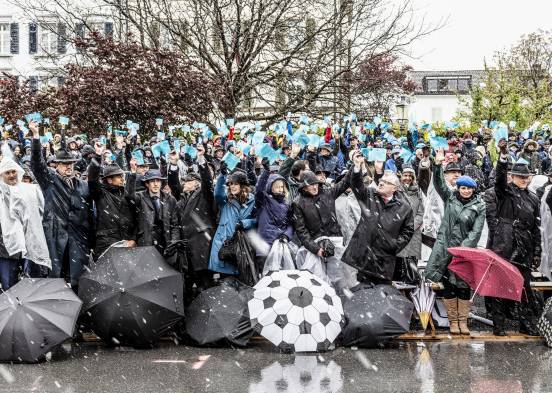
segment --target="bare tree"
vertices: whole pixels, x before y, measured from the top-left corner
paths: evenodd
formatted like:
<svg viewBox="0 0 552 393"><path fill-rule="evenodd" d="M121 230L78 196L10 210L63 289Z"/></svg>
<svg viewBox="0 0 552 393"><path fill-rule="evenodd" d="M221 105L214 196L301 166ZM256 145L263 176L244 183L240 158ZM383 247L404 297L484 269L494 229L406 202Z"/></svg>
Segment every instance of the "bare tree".
<svg viewBox="0 0 552 393"><path fill-rule="evenodd" d="M389 0L185 0L98 0L91 4L104 10L108 6L119 30L132 32L143 46L170 46L179 50L216 83L222 87L223 92L217 104L221 116L270 121L279 118L287 112L328 113L343 113L351 110L354 87L349 78L362 62L374 56L405 53L413 41L438 29L441 25L429 25L414 10L410 0L400 3ZM35 0L14 0L24 9L34 12L60 13L71 20L86 20L84 10L78 10L67 0L47 0L38 6Z"/></svg>

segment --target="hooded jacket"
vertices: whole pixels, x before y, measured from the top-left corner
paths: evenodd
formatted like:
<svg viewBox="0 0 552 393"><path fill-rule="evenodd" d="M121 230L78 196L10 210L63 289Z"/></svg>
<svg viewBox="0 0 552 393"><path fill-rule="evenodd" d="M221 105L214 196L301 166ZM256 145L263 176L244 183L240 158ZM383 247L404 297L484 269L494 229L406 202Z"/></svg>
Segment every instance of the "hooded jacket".
<svg viewBox="0 0 552 393"><path fill-rule="evenodd" d="M290 240L293 235L293 229L291 217L291 210L289 202L284 196L277 196L272 193L272 186L275 181L280 180L284 182L284 186L288 189L288 183L282 176L275 174L271 175L268 171L263 169L256 186L255 199L257 218L258 233L270 246L282 235L286 235ZM259 256L259 249L257 253Z"/></svg>

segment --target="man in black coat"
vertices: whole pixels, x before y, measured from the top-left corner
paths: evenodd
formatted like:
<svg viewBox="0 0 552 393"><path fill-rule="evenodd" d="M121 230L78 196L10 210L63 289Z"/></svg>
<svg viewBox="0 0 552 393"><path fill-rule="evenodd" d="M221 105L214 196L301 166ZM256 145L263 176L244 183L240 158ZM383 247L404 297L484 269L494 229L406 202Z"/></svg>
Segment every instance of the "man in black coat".
<svg viewBox="0 0 552 393"><path fill-rule="evenodd" d="M552 168L550 168L545 172L542 174L548 177L548 181L536 190L537 197L541 200L544 194L546 187L552 185Z"/></svg>
<svg viewBox="0 0 552 393"><path fill-rule="evenodd" d="M197 145L197 159L199 174L192 172L184 175L181 184L178 166L172 161L168 171L168 184L177 200L176 211L180 241L182 245L179 251L179 270L186 274L186 297L189 301L193 297L192 287L195 282L198 293L212 286L212 273L208 268L212 238L217 227L216 218L216 207L213 190L213 180L208 166L204 156L205 151L203 146Z"/></svg>
<svg viewBox="0 0 552 393"><path fill-rule="evenodd" d="M45 201L43 225L52 264L50 277L57 278L62 277L68 279L74 291L77 291L78 281L88 261L90 244L89 240L91 216L91 205L88 184L74 177L74 166L76 159L68 151L61 149L57 152L54 161L57 165L55 171L48 167L42 153L42 147L40 143L39 125L35 122L29 122L29 128L33 134L31 162L31 169L43 193Z"/></svg>
<svg viewBox="0 0 552 393"><path fill-rule="evenodd" d="M356 152L353 156L354 168L348 173L348 180L361 207L361 219L343 256L342 261L360 270L357 277L359 281L368 281L375 284L390 284L392 280L396 261L396 256L410 241L414 233L414 215L410 204L404 194L398 190L400 183L396 175L391 172L386 171L379 181L377 190L364 185L362 169L364 158L360 152Z"/></svg>
<svg viewBox="0 0 552 393"><path fill-rule="evenodd" d="M301 243L308 251L321 257L324 257L324 246L314 241L321 236L334 237L338 237L342 236L337 219L335 211L335 201L348 187L345 178L331 187L322 187L321 183L313 172L309 171L305 171L302 176L302 182L299 189L300 194L293 202L292 206L294 227L297 235Z"/></svg>
<svg viewBox="0 0 552 393"><path fill-rule="evenodd" d="M527 189L531 181L532 174L526 164L516 163L512 166L511 175L512 181L508 184L507 175L509 154L505 140L500 140L499 145L501 154L496 166L496 174L495 191L497 203L496 210L496 226L490 248L499 255L516 266L524 278L524 293L521 303L518 303L518 314L520 325L520 332L532 335L538 335L535 328L536 318L539 312L539 303L530 285L532 266L540 265L541 246L540 227L540 204L536 195ZM505 335L504 328L504 321L509 312L515 305L512 301L496 298L491 298L491 312L494 325L493 331L494 335Z"/></svg>
<svg viewBox="0 0 552 393"><path fill-rule="evenodd" d="M146 190L130 196L131 201L133 202L136 210L137 228L136 241L138 246L155 246L162 255L166 247L178 239L178 224L176 210L176 200L173 196L162 191L163 181L166 180L161 174L159 170L150 170L143 176L142 180L145 184Z"/></svg>
<svg viewBox="0 0 552 393"><path fill-rule="evenodd" d="M91 196L96 208L96 241L93 255L95 260L112 244L121 241L125 241L125 246L130 247L136 246L135 237L136 224L134 214L129 197L135 193L136 173L130 173L125 184L124 171L117 165L109 165L103 168L103 182L99 181L102 169L95 159L92 159L88 170L88 184Z"/></svg>

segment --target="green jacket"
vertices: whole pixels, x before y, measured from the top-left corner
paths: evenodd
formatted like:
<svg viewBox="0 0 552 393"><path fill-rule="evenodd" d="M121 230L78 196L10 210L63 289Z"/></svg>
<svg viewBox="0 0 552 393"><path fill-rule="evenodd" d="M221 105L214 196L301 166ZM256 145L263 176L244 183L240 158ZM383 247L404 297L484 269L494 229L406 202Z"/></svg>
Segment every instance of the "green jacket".
<svg viewBox="0 0 552 393"><path fill-rule="evenodd" d="M485 217L486 205L479 195L464 205L457 198L454 191L449 189L446 184L441 166L435 166L433 172L433 179L435 188L445 203L445 211L430 258L429 258L426 269L426 277L434 282L441 282L443 278L448 279L450 283L458 287L467 287L466 283L457 277L451 272L447 268L452 259L452 255L448 253L447 248L452 247L477 247L485 221Z"/></svg>

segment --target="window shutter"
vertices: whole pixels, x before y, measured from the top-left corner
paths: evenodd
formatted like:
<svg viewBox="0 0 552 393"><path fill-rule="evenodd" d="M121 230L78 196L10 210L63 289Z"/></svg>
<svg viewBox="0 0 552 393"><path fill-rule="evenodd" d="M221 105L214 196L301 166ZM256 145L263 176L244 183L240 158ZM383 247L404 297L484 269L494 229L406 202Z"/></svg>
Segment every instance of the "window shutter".
<svg viewBox="0 0 552 393"><path fill-rule="evenodd" d="M13 54L18 54L19 52L19 24L17 23L11 23L10 26L10 53Z"/></svg>
<svg viewBox="0 0 552 393"><path fill-rule="evenodd" d="M58 26L58 34L57 39L58 53L61 54L65 54L66 52L66 47L67 39L66 35L67 31L66 26L64 23L59 23Z"/></svg>
<svg viewBox="0 0 552 393"><path fill-rule="evenodd" d="M78 38L84 39L85 35L85 25L82 23L77 23L75 26L75 28L76 34Z"/></svg>
<svg viewBox="0 0 552 393"><path fill-rule="evenodd" d="M33 94L37 93L38 89L38 76L30 76L29 79L29 89L32 94Z"/></svg>
<svg viewBox="0 0 552 393"><path fill-rule="evenodd" d="M35 23L30 23L29 26L29 54L36 54L37 52L37 24Z"/></svg>
<svg viewBox="0 0 552 393"><path fill-rule="evenodd" d="M113 37L113 28L114 30L113 22L106 22L104 25L104 33L106 37Z"/></svg>

